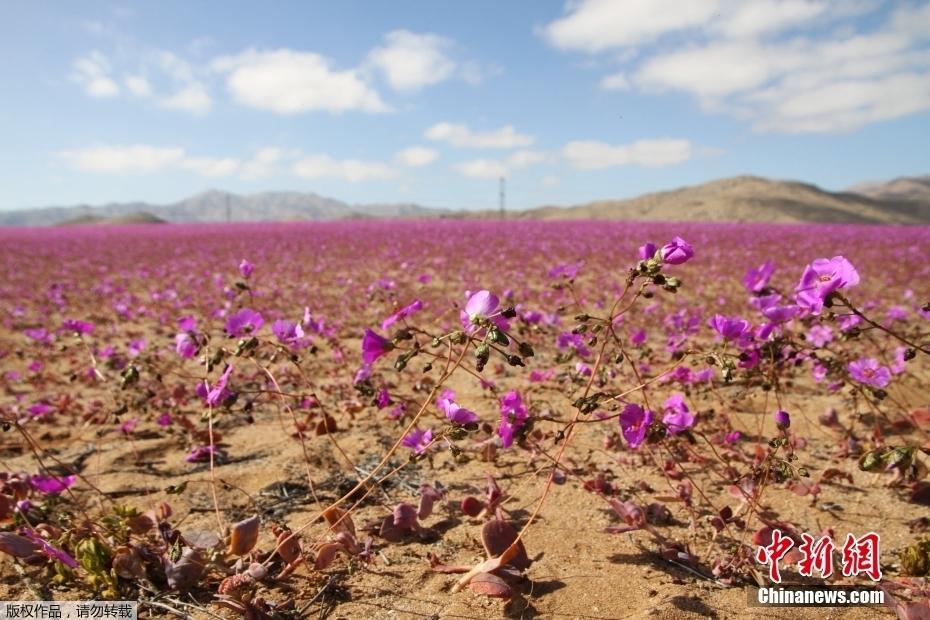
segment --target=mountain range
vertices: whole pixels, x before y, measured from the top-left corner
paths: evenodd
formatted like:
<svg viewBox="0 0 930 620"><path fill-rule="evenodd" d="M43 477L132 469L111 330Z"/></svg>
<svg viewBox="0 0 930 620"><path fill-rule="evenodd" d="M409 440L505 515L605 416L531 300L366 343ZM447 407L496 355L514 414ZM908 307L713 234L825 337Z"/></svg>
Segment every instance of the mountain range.
<svg viewBox="0 0 930 620"><path fill-rule="evenodd" d="M930 175L917 177L904 177L881 183L864 183L840 192L831 192L807 183L769 179L751 176L738 176L673 190L646 194L626 200L602 200L574 206L545 206L506 213L511 219L601 219L711 221L930 224ZM85 205L4 211L0 212L0 226L34 226L60 224L329 220L365 218L389 219L454 218L499 218L498 211L451 210L426 207L411 203L351 204L312 193L288 192L268 192L246 195L210 190L173 204L155 205L144 202L116 203L100 206Z"/></svg>

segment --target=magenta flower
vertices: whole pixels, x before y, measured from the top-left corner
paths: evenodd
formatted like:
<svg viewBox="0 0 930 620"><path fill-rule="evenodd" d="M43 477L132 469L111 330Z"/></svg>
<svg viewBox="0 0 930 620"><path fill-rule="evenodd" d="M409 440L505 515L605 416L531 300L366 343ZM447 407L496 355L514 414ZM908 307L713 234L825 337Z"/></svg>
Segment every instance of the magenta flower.
<svg viewBox="0 0 930 620"><path fill-rule="evenodd" d="M389 406L393 403L388 390L383 386L378 392L376 396L376 405L378 409L383 409Z"/></svg>
<svg viewBox="0 0 930 620"><path fill-rule="evenodd" d="M178 326L182 331L189 332L195 332L197 329L197 323L196 319L192 316L185 316L178 319Z"/></svg>
<svg viewBox="0 0 930 620"><path fill-rule="evenodd" d="M362 344L362 357L364 364L369 365L392 350L394 346L390 341L370 329L365 328Z"/></svg>
<svg viewBox="0 0 930 620"><path fill-rule="evenodd" d="M777 427L782 430L786 429L790 427L790 416L787 412L782 410L777 410L774 415L774 419Z"/></svg>
<svg viewBox="0 0 930 620"><path fill-rule="evenodd" d="M508 448L513 444L514 436L525 424L528 417L528 411L517 391L510 391L500 398L500 414L501 418L498 427L497 432L504 448Z"/></svg>
<svg viewBox="0 0 930 620"><path fill-rule="evenodd" d="M225 327L229 336L234 338L257 332L264 324L264 319L260 313L248 308L243 308L228 318Z"/></svg>
<svg viewBox="0 0 930 620"><path fill-rule="evenodd" d="M31 416L35 418L41 417L53 411L54 409L50 404L45 401L40 401L35 404L31 406L27 410Z"/></svg>
<svg viewBox="0 0 930 620"><path fill-rule="evenodd" d="M62 326L66 331L73 332L79 335L86 335L92 333L94 329L94 324L86 321L73 319L67 319L63 321Z"/></svg>
<svg viewBox="0 0 930 620"><path fill-rule="evenodd" d="M139 418L133 418L122 423L119 428L122 434L130 435L133 433L139 422Z"/></svg>
<svg viewBox="0 0 930 620"><path fill-rule="evenodd" d="M847 369L851 377L858 382L878 388L884 388L890 383L891 377L891 372L887 367L881 366L878 361L873 358L862 358L848 364Z"/></svg>
<svg viewBox="0 0 930 620"><path fill-rule="evenodd" d="M423 303L421 300L417 299L407 306L399 310L387 318L382 323L382 329L386 330L394 324L403 319L405 319L423 308Z"/></svg>
<svg viewBox="0 0 930 620"><path fill-rule="evenodd" d="M548 275L551 278L558 278L562 277L571 280L577 276L579 270L583 265L583 261L582 263L570 264L563 263L556 266L549 270Z"/></svg>
<svg viewBox="0 0 930 620"><path fill-rule="evenodd" d="M833 330L828 326L818 324L811 327L806 335L807 341L817 347L822 347L833 340Z"/></svg>
<svg viewBox="0 0 930 620"><path fill-rule="evenodd" d="M75 483L76 475L58 476L54 477L50 476L30 476L30 482L31 486L43 494L56 495L71 487Z"/></svg>
<svg viewBox="0 0 930 620"><path fill-rule="evenodd" d="M45 555L51 559L58 561L73 569L78 567L78 563L67 553L51 545L37 534L34 530L27 528L22 530L22 535L38 546L37 551Z"/></svg>
<svg viewBox="0 0 930 620"><path fill-rule="evenodd" d="M240 274L245 278L249 278L252 274L254 270L254 265L250 262L243 258L238 267Z"/></svg>
<svg viewBox="0 0 930 620"><path fill-rule="evenodd" d="M643 245L639 247L638 252L639 259L644 261L652 259L655 255L657 250L657 246L652 242L648 242Z"/></svg>
<svg viewBox="0 0 930 620"><path fill-rule="evenodd" d="M455 402L455 395L454 391L448 389L443 391L436 402L438 409L444 413L448 420L455 425L462 426L478 422L479 418L475 413L462 407Z"/></svg>
<svg viewBox="0 0 930 620"><path fill-rule="evenodd" d="M664 411L663 422L666 426L670 434L676 434L686 430L694 425L695 418L685 403L683 394L674 394L664 402Z"/></svg>
<svg viewBox="0 0 930 620"><path fill-rule="evenodd" d="M693 258L694 254L693 247L680 237L676 236L672 241L662 247L661 251L663 261L668 264L675 265L682 264Z"/></svg>
<svg viewBox="0 0 930 620"><path fill-rule="evenodd" d="M758 268L750 269L743 278L743 283L749 291L757 293L761 291L767 286L770 279L774 272L775 268L773 261L767 261Z"/></svg>
<svg viewBox="0 0 930 620"><path fill-rule="evenodd" d="M796 297L798 305L814 315L819 315L823 308L825 300L833 293L840 289L856 286L860 280L858 272L848 260L841 256L837 256L830 259L821 258L815 260L805 268L800 281L796 288L797 293Z"/></svg>
<svg viewBox="0 0 930 620"><path fill-rule="evenodd" d="M229 364L212 389L205 383L207 389L206 400L208 406L215 407L223 403L230 395L230 393L226 386L233 369L233 365Z"/></svg>
<svg viewBox="0 0 930 620"><path fill-rule="evenodd" d="M413 450L417 455L425 453L432 441L433 434L431 429L427 429L413 428L402 440L402 445Z"/></svg>
<svg viewBox="0 0 930 620"><path fill-rule="evenodd" d="M750 329L750 325L748 321L739 317L727 317L716 313L707 324L726 340L737 340L747 333Z"/></svg>
<svg viewBox="0 0 930 620"><path fill-rule="evenodd" d="M54 341L54 337L46 328L31 328L24 330L23 333L31 339L44 344L48 344Z"/></svg>
<svg viewBox="0 0 930 620"><path fill-rule="evenodd" d="M173 420L171 415L169 412L165 412L158 417L156 421L158 425L162 427L166 427L171 425Z"/></svg>
<svg viewBox="0 0 930 620"><path fill-rule="evenodd" d="M630 403L626 405L619 417L619 422L623 436L630 448L635 449L639 447L645 439L648 428L653 421L654 415L652 411L644 409L638 405Z"/></svg>

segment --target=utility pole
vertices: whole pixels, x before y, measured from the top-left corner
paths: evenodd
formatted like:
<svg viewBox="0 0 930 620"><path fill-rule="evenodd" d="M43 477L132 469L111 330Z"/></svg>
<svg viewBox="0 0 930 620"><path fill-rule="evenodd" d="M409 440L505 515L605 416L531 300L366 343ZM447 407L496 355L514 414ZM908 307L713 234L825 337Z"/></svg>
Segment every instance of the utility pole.
<svg viewBox="0 0 930 620"><path fill-rule="evenodd" d="M505 177L499 177L499 202L500 218L505 220L505 190L506 186Z"/></svg>
<svg viewBox="0 0 930 620"><path fill-rule="evenodd" d="M231 223L231 212L230 199L228 193L225 196L225 207L226 221Z"/></svg>

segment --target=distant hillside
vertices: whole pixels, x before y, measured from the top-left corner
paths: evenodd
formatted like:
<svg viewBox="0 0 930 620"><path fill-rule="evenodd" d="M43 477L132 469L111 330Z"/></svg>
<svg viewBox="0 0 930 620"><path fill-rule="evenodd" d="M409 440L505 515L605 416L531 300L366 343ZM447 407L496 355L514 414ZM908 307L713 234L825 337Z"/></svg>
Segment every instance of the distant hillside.
<svg viewBox="0 0 930 620"><path fill-rule="evenodd" d="M901 177L885 182L860 184L850 188L849 192L858 194L881 200L930 203L930 175L915 177Z"/></svg>
<svg viewBox="0 0 930 620"><path fill-rule="evenodd" d="M63 226L84 225L111 225L166 224L165 220L145 211L141 211L125 215L112 217L106 217L95 215L85 215L61 222L59 225Z"/></svg>
<svg viewBox="0 0 930 620"><path fill-rule="evenodd" d="M509 211L506 217L521 219L596 219L674 221L718 221L796 223L863 223L930 224L930 176L897 179L884 183L863 184L844 192L830 192L810 184L748 176L740 176L623 200L602 200L570 207L546 206L520 211ZM173 204L159 206L141 202L91 206L62 207L0 212L0 226L20 226L68 223L113 223L150 219L171 222L277 221L404 218L409 219L440 218L455 219L499 217L498 211L449 210L429 208L409 203L354 205L312 193L275 192L241 195L211 190Z"/></svg>
<svg viewBox="0 0 930 620"><path fill-rule="evenodd" d="M649 194L626 200L605 200L572 207L542 207L517 213L516 217L534 219L602 219L757 222L790 223L794 222L930 224L930 200L910 202L878 199L847 192L834 193L801 182L773 180L750 176L739 176L675 190Z"/></svg>
<svg viewBox="0 0 930 620"><path fill-rule="evenodd" d="M240 195L214 190L210 190L173 204L155 205L142 202L117 203L100 206L81 205L70 207L54 207L0 212L0 226L31 226L57 224L68 222L112 220L145 213L165 222L217 222L232 221L265 221L332 220L354 217L389 218L409 218L436 217L442 211L408 203L392 204L353 205L312 193L286 192L269 192L246 195Z"/></svg>

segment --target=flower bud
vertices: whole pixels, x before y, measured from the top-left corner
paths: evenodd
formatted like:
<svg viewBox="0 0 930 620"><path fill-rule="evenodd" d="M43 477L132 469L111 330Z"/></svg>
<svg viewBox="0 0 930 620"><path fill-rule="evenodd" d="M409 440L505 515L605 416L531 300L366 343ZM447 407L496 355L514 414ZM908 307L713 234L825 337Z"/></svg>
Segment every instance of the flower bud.
<svg viewBox="0 0 930 620"><path fill-rule="evenodd" d="M774 415L775 422L777 426L780 430L784 430L790 427L790 417L788 413L782 410L778 410Z"/></svg>

